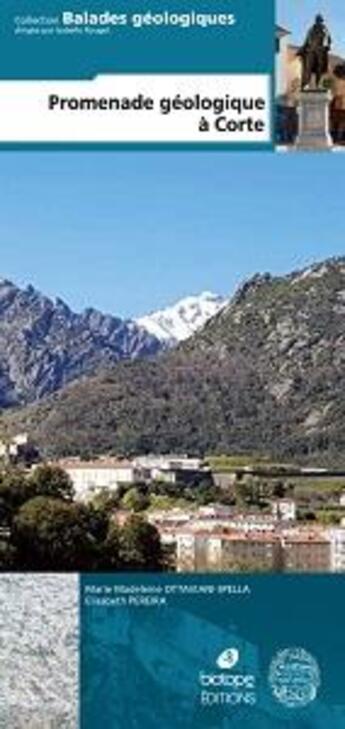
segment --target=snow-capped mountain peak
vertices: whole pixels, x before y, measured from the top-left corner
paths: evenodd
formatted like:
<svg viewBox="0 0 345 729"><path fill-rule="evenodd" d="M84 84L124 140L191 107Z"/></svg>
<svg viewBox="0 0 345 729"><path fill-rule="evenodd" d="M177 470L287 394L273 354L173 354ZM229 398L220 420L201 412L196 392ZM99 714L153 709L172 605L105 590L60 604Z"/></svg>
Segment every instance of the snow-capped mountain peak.
<svg viewBox="0 0 345 729"><path fill-rule="evenodd" d="M139 318L136 320L138 324L163 342L177 342L185 340L193 334L199 329L212 317L218 313L228 302L224 297L207 291L195 296L189 296L180 300L174 305Z"/></svg>

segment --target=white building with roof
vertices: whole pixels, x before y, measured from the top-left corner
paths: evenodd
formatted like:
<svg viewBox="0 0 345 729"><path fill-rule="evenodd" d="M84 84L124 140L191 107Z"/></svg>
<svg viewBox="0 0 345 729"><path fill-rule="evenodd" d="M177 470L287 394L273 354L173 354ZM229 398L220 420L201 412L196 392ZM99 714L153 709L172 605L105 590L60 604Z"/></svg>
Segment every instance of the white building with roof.
<svg viewBox="0 0 345 729"><path fill-rule="evenodd" d="M152 478L157 477L161 474L169 472L184 471L209 471L210 469L206 467L202 459L197 457L190 457L186 455L161 455L152 454L150 455L138 456L133 461L135 465L150 472Z"/></svg>
<svg viewBox="0 0 345 729"><path fill-rule="evenodd" d="M141 472L129 461L112 458L102 458L92 461L82 461L78 459L61 460L56 464L64 470L70 477L74 487L76 498L81 500L89 498L98 493L103 491L111 491L116 492L122 484L129 486L140 480L141 476Z"/></svg>
<svg viewBox="0 0 345 729"><path fill-rule="evenodd" d="M331 572L345 572L345 528L332 528L328 530L329 538L331 547L330 552Z"/></svg>
<svg viewBox="0 0 345 729"><path fill-rule="evenodd" d="M272 502L272 513L275 519L279 521L296 521L297 511L296 502L292 499L279 499Z"/></svg>

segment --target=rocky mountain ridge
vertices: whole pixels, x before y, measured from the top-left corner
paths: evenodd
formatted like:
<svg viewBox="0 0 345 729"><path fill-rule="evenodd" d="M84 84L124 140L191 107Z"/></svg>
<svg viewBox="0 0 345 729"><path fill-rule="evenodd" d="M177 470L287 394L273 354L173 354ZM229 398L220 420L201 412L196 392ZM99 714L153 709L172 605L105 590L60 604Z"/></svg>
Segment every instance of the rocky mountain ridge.
<svg viewBox="0 0 345 729"><path fill-rule="evenodd" d="M30 429L47 453L56 455L111 450L116 453L163 452L253 452L270 453L287 458L336 464L344 462L345 446L345 258L336 258L284 276L259 275L241 285L229 303L198 332L174 349L144 363L140 361L121 363L111 370L65 388L61 393L10 418L6 427Z"/></svg>
<svg viewBox="0 0 345 729"><path fill-rule="evenodd" d="M57 390L72 381L95 371L98 367L112 365L121 360L148 356L157 353L161 347L159 340L134 322L103 314L91 307L80 314L74 312L59 298L53 301L30 286L22 290L4 278L0 282L0 406L7 406L37 400Z"/></svg>

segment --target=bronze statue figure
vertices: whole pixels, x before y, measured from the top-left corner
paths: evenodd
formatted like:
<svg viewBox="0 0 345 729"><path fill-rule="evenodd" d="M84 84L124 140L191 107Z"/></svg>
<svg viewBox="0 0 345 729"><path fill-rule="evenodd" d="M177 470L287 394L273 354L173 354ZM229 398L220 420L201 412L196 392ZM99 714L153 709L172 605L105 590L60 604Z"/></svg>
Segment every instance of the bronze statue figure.
<svg viewBox="0 0 345 729"><path fill-rule="evenodd" d="M327 74L329 66L329 54L332 42L331 37L322 15L317 15L314 23L307 35L304 43L298 53L302 60L303 71L302 74L302 89L310 88L310 86L313 76L315 76L316 88L320 88L321 81L324 75Z"/></svg>

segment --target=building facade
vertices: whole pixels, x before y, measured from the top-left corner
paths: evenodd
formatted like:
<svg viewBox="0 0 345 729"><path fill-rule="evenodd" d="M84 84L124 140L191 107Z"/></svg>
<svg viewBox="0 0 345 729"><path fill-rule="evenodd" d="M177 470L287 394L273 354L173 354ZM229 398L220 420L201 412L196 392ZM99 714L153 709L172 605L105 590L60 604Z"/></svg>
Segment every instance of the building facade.
<svg viewBox="0 0 345 729"><path fill-rule="evenodd" d="M60 467L69 475L74 487L76 498L82 500L90 498L94 495L102 491L111 491L116 492L121 484L129 486L140 480L141 474L139 470L129 461L106 458L101 458L94 461L82 461L78 459L62 460L54 464Z"/></svg>
<svg viewBox="0 0 345 729"><path fill-rule="evenodd" d="M182 572L254 572L259 571L301 573L316 573L345 572L345 528L332 528L301 526L283 527L281 523L271 530L250 530L215 527L206 531L197 523L190 521L184 524L157 524L163 544L175 547L176 569Z"/></svg>
<svg viewBox="0 0 345 729"><path fill-rule="evenodd" d="M345 572L345 528L335 528L333 529L329 529L329 533L331 548L331 572Z"/></svg>

